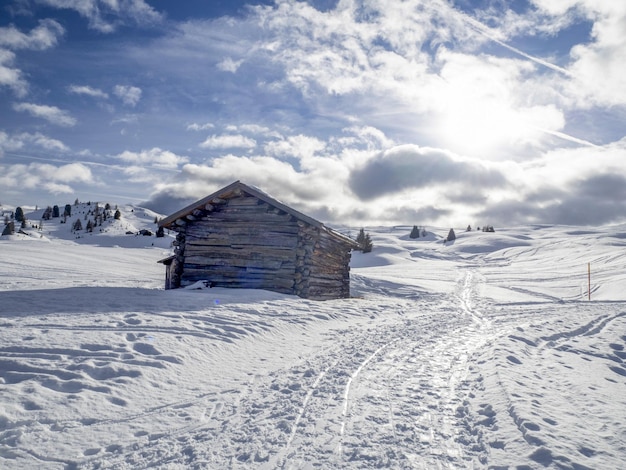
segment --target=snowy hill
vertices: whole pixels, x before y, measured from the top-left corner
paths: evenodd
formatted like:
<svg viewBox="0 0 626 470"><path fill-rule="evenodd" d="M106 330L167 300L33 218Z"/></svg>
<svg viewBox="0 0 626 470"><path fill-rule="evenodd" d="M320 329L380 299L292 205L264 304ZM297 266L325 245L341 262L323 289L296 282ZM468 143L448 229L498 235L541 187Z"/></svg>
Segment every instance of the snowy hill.
<svg viewBox="0 0 626 470"><path fill-rule="evenodd" d="M89 202L69 205L71 215L64 217L64 204L59 207L59 216L45 219L46 207L31 211L25 211L26 225L23 229L19 222L15 222L15 232L12 239L39 239L46 242L52 239L70 241L74 241L78 243L110 247L114 246L129 247L159 246L164 248L171 246L172 236L158 239L154 237L157 227L155 220L164 217L148 209L129 205L118 206L105 203ZM142 237L135 238L142 230L151 232L150 240ZM88 221L95 225L91 231L87 230ZM78 231L74 229L77 222L82 226ZM119 210L118 219L114 216Z"/></svg>
<svg viewBox="0 0 626 470"><path fill-rule="evenodd" d="M92 234L74 234L63 224L44 223L43 229L0 239L0 469L277 468L479 468L618 469L626 459L626 249L626 226L590 228L539 226L499 229L494 233L456 231L457 240L443 244L448 229L432 230L426 238L410 239L410 227L369 227L374 245L373 253L352 255L352 299L318 302L263 291L216 289L162 291L164 271L156 261L168 254L170 239L125 234L154 228L154 214L131 206L120 209L122 217ZM591 302L588 290L588 266L591 270Z"/></svg>

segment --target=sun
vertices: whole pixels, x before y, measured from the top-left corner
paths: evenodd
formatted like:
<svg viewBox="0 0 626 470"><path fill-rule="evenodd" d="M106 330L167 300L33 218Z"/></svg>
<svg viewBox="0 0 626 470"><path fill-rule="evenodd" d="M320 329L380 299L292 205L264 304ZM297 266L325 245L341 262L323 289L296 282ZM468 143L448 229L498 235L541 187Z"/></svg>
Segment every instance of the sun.
<svg viewBox="0 0 626 470"><path fill-rule="evenodd" d="M437 129L443 146L459 154L473 157L491 159L499 159L506 148L521 142L527 139L528 126L524 124L521 114L504 103L486 99L476 99L472 97L464 96L449 101L443 108L438 119Z"/></svg>

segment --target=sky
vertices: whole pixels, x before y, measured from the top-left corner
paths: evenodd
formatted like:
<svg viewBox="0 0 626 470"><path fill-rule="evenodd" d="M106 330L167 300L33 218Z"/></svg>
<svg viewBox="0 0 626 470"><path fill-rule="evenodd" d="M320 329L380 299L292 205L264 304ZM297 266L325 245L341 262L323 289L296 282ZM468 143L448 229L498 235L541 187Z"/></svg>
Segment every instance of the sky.
<svg viewBox="0 0 626 470"><path fill-rule="evenodd" d="M4 206L42 206L88 200L139 204L167 215L237 180L257 187L294 208L327 223L356 225L393 224L452 226L543 224L593 225L626 222L626 3L612 0L409 0L393 2L378 0L285 0L169 2L165 0L16 0L3 2L0 11L0 203Z"/></svg>

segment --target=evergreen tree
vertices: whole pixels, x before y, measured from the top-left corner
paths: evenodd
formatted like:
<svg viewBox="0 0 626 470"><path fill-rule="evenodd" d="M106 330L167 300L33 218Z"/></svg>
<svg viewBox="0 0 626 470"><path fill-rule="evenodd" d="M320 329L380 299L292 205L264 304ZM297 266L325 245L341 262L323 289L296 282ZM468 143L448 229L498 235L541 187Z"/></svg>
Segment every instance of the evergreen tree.
<svg viewBox="0 0 626 470"><path fill-rule="evenodd" d="M14 222L11 221L6 224L2 233L2 235L10 235L14 234Z"/></svg>
<svg viewBox="0 0 626 470"><path fill-rule="evenodd" d="M71 206L70 204L66 204L64 209L64 213L67 217L71 217Z"/></svg>
<svg viewBox="0 0 626 470"><path fill-rule="evenodd" d="M372 251L373 245L369 233L365 233L364 229L362 228L357 236L356 241L360 244L362 253L368 253Z"/></svg>
<svg viewBox="0 0 626 470"><path fill-rule="evenodd" d="M365 239L365 232L363 228L361 228L356 238L356 242L360 245L362 246Z"/></svg>
<svg viewBox="0 0 626 470"><path fill-rule="evenodd" d="M412 230L409 236L412 239L419 238L420 236L420 231L416 225L414 225Z"/></svg>
<svg viewBox="0 0 626 470"><path fill-rule="evenodd" d="M446 239L446 241L452 241L456 239L456 236L454 230L451 228Z"/></svg>
<svg viewBox="0 0 626 470"><path fill-rule="evenodd" d="M23 210L21 207L17 207L15 211L15 220L19 222L22 222L24 219L24 215Z"/></svg>
<svg viewBox="0 0 626 470"><path fill-rule="evenodd" d="M80 219L76 219L76 220L73 225L72 228L73 231L78 231L82 230L82 223Z"/></svg>
<svg viewBox="0 0 626 470"><path fill-rule="evenodd" d="M118 208L118 210L116 210L114 215L114 219L119 220L121 217L121 213Z"/></svg>
<svg viewBox="0 0 626 470"><path fill-rule="evenodd" d="M162 226L159 226L156 232L156 236L157 238L161 238L164 237L164 230Z"/></svg>
<svg viewBox="0 0 626 470"><path fill-rule="evenodd" d="M54 204L53 208L52 213L52 217L55 218L61 217L60 216L59 206Z"/></svg>
<svg viewBox="0 0 626 470"><path fill-rule="evenodd" d="M86 226L86 232L93 232L93 229L94 225L90 219L87 223Z"/></svg>
<svg viewBox="0 0 626 470"><path fill-rule="evenodd" d="M371 252L373 248L373 244L369 233L365 234L365 238L362 246L363 246L363 253L367 253Z"/></svg>

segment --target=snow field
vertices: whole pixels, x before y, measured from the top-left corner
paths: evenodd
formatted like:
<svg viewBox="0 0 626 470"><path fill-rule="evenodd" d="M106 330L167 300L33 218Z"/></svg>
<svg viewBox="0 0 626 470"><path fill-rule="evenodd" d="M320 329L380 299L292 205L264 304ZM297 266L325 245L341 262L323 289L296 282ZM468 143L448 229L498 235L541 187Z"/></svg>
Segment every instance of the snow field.
<svg viewBox="0 0 626 470"><path fill-rule="evenodd" d="M215 289L162 291L163 267L155 262L166 253L166 246L153 246L154 238L116 235L114 242L100 235L90 243L52 236L44 240L26 236L0 239L0 467L10 469L273 468L443 468L619 468L626 457L624 422L626 415L626 317L624 280L623 227L588 229L543 226L514 229L493 234L457 232L457 240L444 246L436 235L412 241L404 228L373 228L374 253L353 255L352 299L318 302L263 291ZM125 212L125 222L142 229L141 211ZM586 300L587 264L592 263L592 303Z"/></svg>

